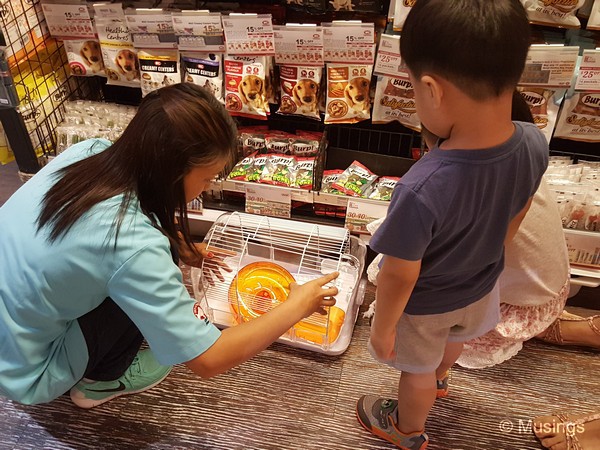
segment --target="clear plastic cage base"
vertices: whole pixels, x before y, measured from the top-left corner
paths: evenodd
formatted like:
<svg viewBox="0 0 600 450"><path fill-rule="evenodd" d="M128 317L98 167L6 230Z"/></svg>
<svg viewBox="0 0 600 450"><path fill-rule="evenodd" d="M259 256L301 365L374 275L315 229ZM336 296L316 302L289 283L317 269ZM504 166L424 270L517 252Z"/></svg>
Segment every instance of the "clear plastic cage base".
<svg viewBox="0 0 600 450"><path fill-rule="evenodd" d="M329 308L327 315L314 314L298 323L282 336L278 342L330 355L342 354L349 346L360 305L363 299L366 280L361 280L366 253L366 246L361 240L350 235L347 229L241 213L225 213L217 219L203 240L214 253L224 255L223 260L233 271L220 271L223 281L219 280L215 273L219 268L215 260L206 259L201 269L193 268L191 273L195 299L199 301L213 323L220 327L230 327L249 320L275 307L278 303L269 290L255 294L242 293L237 274L252 263L263 263L254 266L271 266L265 263L273 263L290 273L298 284L302 284L330 272L339 271L340 275L333 283L339 290L335 307ZM288 286L283 281L277 289L284 290Z"/></svg>

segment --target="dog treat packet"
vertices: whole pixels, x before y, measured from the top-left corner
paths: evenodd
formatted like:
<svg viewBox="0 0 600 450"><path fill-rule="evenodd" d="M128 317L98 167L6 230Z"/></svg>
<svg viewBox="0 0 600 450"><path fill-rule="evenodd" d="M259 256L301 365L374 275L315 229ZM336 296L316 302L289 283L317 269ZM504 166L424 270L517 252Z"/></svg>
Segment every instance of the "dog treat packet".
<svg viewBox="0 0 600 450"><path fill-rule="evenodd" d="M295 169L293 186L303 189L311 190L313 187L313 177L315 162L315 157L297 157L297 164Z"/></svg>
<svg viewBox="0 0 600 450"><path fill-rule="evenodd" d="M95 13L94 19L100 45L107 78L107 84L135 87L140 87L140 73L137 55L121 4L94 5Z"/></svg>
<svg viewBox="0 0 600 450"><path fill-rule="evenodd" d="M584 5L585 0L520 0L526 10L528 15L529 21L534 24L552 26L558 26L568 28L579 28L581 24L579 20L576 16L576 11Z"/></svg>
<svg viewBox="0 0 600 450"><path fill-rule="evenodd" d="M266 120L269 113L269 104L267 100L267 96L265 76L267 68L265 56L237 55L226 55L224 61L225 83L225 106L231 115L247 117Z"/></svg>
<svg viewBox="0 0 600 450"><path fill-rule="evenodd" d="M259 182L269 157L267 154L260 155L256 154L254 158L252 165L247 172L246 181L253 182Z"/></svg>
<svg viewBox="0 0 600 450"><path fill-rule="evenodd" d="M375 124L388 123L393 121L397 121L408 128L421 132L420 120L417 115L414 97L414 90L411 82L403 79L386 76L378 76L375 96L373 104L372 121Z"/></svg>
<svg viewBox="0 0 600 450"><path fill-rule="evenodd" d="M586 29L591 30L600 30L600 0L595 0L595 1L592 7Z"/></svg>
<svg viewBox="0 0 600 450"><path fill-rule="evenodd" d="M554 137L586 142L600 142L600 93L575 92L571 97L567 96L564 101L558 119L555 132Z"/></svg>
<svg viewBox="0 0 600 450"><path fill-rule="evenodd" d="M560 108L565 92L564 88L560 90L552 89L525 87L519 87L517 88L527 103L531 111L535 123L546 138L549 143L551 140Z"/></svg>
<svg viewBox="0 0 600 450"><path fill-rule="evenodd" d="M266 153L266 136L265 132L254 132L250 131L240 133L239 137L242 147L242 154L245 156L255 152L260 153Z"/></svg>
<svg viewBox="0 0 600 450"><path fill-rule="evenodd" d="M248 174L253 170L255 155L256 157L256 153L252 154L247 156L237 163L227 177L228 180L247 181Z"/></svg>
<svg viewBox="0 0 600 450"><path fill-rule="evenodd" d="M332 170L324 170L322 179L321 184L321 192L326 193L341 193L336 190L332 185L337 182L340 177L344 172L343 170L339 169L334 169Z"/></svg>
<svg viewBox="0 0 600 450"><path fill-rule="evenodd" d="M179 58L179 54L177 50L163 49L146 49L138 51L138 57L140 66L142 97L155 90L181 82L181 78Z"/></svg>
<svg viewBox="0 0 600 450"><path fill-rule="evenodd" d="M305 157L312 156L316 156L318 153L320 144L320 140L316 139L312 139L307 136L306 138L298 137L292 138L291 142L290 151L292 155Z"/></svg>
<svg viewBox="0 0 600 450"><path fill-rule="evenodd" d="M324 124L341 123L354 123L365 120L370 119L370 84L373 65L358 65L336 64L331 63L327 65L327 98Z"/></svg>
<svg viewBox="0 0 600 450"><path fill-rule="evenodd" d="M267 153L283 154L287 155L291 153L291 144L292 142L289 136L284 134L280 135L275 134L271 135L267 135L265 139Z"/></svg>
<svg viewBox="0 0 600 450"><path fill-rule="evenodd" d="M281 94L280 107L277 113L286 114L299 115L315 119L320 120L319 107L319 92L322 73L322 67L306 67L288 66L284 65L280 67L280 78Z"/></svg>
<svg viewBox="0 0 600 450"><path fill-rule="evenodd" d="M221 68L221 55L213 53L196 53L186 52L181 55L181 60L183 75L182 81L198 85L208 90L222 103L224 103L223 88L223 72Z"/></svg>
<svg viewBox="0 0 600 450"><path fill-rule="evenodd" d="M293 183L293 176L297 162L296 157L279 154L269 154L264 168L259 181L261 183L290 187Z"/></svg>
<svg viewBox="0 0 600 450"><path fill-rule="evenodd" d="M378 177L361 163L355 160L340 176L336 182L332 184L332 187L348 196L363 197Z"/></svg>
<svg viewBox="0 0 600 450"><path fill-rule="evenodd" d="M396 0L395 5L393 21L393 31L401 31L403 27L405 21L412 7L413 7L417 0Z"/></svg>
<svg viewBox="0 0 600 450"><path fill-rule="evenodd" d="M384 176L379 178L373 187L370 191L367 196L370 199L386 201L390 201L394 188L396 184L400 179L399 177L392 177Z"/></svg>
<svg viewBox="0 0 600 450"><path fill-rule="evenodd" d="M66 52L70 70L74 76L106 76L104 69L104 64L100 44L98 40L64 40L64 47Z"/></svg>

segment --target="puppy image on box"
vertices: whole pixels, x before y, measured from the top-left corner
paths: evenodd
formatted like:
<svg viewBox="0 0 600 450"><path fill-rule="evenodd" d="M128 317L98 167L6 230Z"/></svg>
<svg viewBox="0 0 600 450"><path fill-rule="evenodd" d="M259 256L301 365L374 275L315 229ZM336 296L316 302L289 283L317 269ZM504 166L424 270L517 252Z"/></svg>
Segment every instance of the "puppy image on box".
<svg viewBox="0 0 600 450"><path fill-rule="evenodd" d="M334 10L337 11L353 11L353 7L352 2L351 0L331 0L329 2Z"/></svg>
<svg viewBox="0 0 600 450"><path fill-rule="evenodd" d="M364 77L358 77L351 79L344 89L344 96L350 108L356 111L368 113L370 108L370 95L369 97L370 80Z"/></svg>
<svg viewBox="0 0 600 450"><path fill-rule="evenodd" d="M265 99L266 93L264 80L258 76L254 75L245 75L243 78L238 87L239 94L243 104L247 106L250 111L257 111L265 109Z"/></svg>
<svg viewBox="0 0 600 450"><path fill-rule="evenodd" d="M85 63L89 68L90 73L98 73L104 70L104 63L103 61L100 46L98 41L88 40L83 42L81 47L79 53Z"/></svg>
<svg viewBox="0 0 600 450"><path fill-rule="evenodd" d="M140 78L139 63L136 54L132 51L128 49L125 49L118 52L115 61L116 66L118 71L123 78L128 81L132 81Z"/></svg>
<svg viewBox="0 0 600 450"><path fill-rule="evenodd" d="M314 80L308 79L300 79L292 90L293 97L294 101L298 107L298 111L303 114L318 114L318 103L319 85Z"/></svg>

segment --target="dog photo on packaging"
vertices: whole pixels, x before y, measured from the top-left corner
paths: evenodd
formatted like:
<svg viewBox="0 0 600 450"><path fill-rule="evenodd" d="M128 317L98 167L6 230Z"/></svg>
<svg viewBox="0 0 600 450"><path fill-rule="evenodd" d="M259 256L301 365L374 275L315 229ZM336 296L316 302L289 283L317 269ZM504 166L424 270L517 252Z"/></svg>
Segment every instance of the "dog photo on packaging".
<svg viewBox="0 0 600 450"><path fill-rule="evenodd" d="M370 108L371 104L370 93L370 84L373 65L359 65L337 64L331 63L327 65L327 99L326 106L325 123L355 123L370 118Z"/></svg>
<svg viewBox="0 0 600 450"><path fill-rule="evenodd" d="M233 115L252 117L262 119L266 119L269 112L269 105L267 97L267 83L266 76L267 70L266 57L262 56L239 56L227 55L224 62L225 74L225 105L227 110Z"/></svg>
<svg viewBox="0 0 600 450"><path fill-rule="evenodd" d="M322 73L322 67L317 67L280 66L281 99L279 112L283 114L294 114L320 119L319 110L320 84Z"/></svg>
<svg viewBox="0 0 600 450"><path fill-rule="evenodd" d="M100 45L97 40L65 40L64 44L67 57L72 74L76 76L91 76L100 75L105 76L104 70L105 68Z"/></svg>

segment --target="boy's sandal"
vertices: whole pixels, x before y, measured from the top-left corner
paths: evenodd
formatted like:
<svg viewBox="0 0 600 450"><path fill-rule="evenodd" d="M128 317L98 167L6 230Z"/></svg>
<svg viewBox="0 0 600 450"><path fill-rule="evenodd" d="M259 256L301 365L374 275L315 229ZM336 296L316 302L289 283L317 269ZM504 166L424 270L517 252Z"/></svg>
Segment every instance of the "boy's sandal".
<svg viewBox="0 0 600 450"><path fill-rule="evenodd" d="M559 413L551 416L559 418L558 419L563 423L565 438L567 446L567 450L589 450L582 447L578 439L576 432L580 425L597 420L600 420L600 413L594 414L575 420L571 420L567 414Z"/></svg>
<svg viewBox="0 0 600 450"><path fill-rule="evenodd" d="M402 433L397 427L398 400L380 398L373 395L366 395L361 397L357 403L356 410L356 415L359 422L365 429L377 436L386 440L395 445L402 450L425 450L429 441L427 434L423 432L417 432L409 434Z"/></svg>
<svg viewBox="0 0 600 450"><path fill-rule="evenodd" d="M560 345L571 344L575 344L577 343L565 341L562 335L561 324L563 322L579 322L586 321L593 332L599 336L600 336L600 329L594 324L594 320L600 316L600 315L594 315L586 318L571 314L565 311L563 311L559 317L548 327L544 336L539 338L544 341L547 342Z"/></svg>
<svg viewBox="0 0 600 450"><path fill-rule="evenodd" d="M436 399L448 397L449 385L449 381L451 377L451 371L450 369L445 372L442 379L436 380L436 385L437 389L436 394Z"/></svg>

